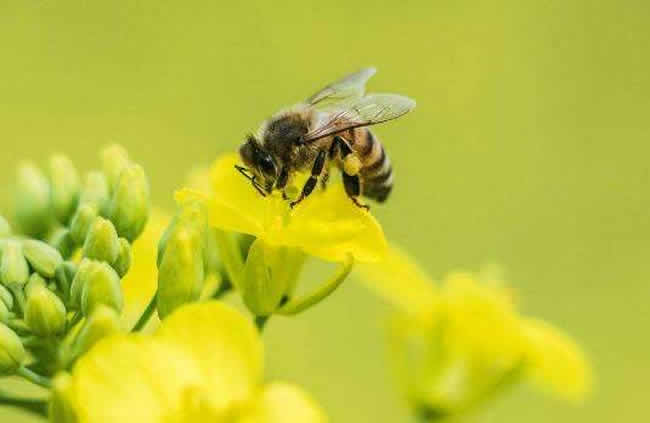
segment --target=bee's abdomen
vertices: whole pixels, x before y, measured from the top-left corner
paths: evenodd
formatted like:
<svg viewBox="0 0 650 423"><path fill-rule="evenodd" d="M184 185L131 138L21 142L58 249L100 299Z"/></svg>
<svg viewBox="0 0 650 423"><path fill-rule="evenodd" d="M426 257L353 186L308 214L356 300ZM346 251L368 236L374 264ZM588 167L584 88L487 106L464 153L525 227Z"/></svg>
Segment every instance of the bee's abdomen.
<svg viewBox="0 0 650 423"><path fill-rule="evenodd" d="M390 194L393 184L393 172L390 160L383 146L375 137L370 130L364 129L363 133L358 136L355 150L362 163L360 174L362 186L362 195L380 202L384 202Z"/></svg>

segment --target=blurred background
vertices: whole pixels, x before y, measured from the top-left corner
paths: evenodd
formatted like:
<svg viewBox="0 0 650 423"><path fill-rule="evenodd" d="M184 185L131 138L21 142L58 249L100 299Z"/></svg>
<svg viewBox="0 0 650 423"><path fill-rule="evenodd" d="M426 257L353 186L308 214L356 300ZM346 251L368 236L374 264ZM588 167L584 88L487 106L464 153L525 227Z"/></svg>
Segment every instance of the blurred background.
<svg viewBox="0 0 650 423"><path fill-rule="evenodd" d="M374 65L380 70L370 83L370 90L404 93L419 101L415 113L377 129L395 165L396 187L387 205L373 207L389 238L404 245L437 280L454 268L476 269L487 261L502 264L527 313L543 317L574 335L591 356L598 380L593 396L581 406L570 406L522 387L469 417L479 422L593 422L632 421L647 418L650 276L649 108L650 104L650 5L645 1L427 1L217 2L42 0L1 0L0 9L0 197L7 208L16 162L26 157L42 162L53 152L65 152L84 170L98 166L98 149L109 142L121 142L149 173L155 203L172 211L172 195L192 166L209 163L220 153L235 149L245 135L276 109L302 99L330 81L363 66ZM386 364L384 328L389 308L352 279L327 301L293 320L274 318L266 331L268 378L297 381L321 401L334 422L398 422L410 420ZM0 409L0 421L31 422L32 417Z"/></svg>

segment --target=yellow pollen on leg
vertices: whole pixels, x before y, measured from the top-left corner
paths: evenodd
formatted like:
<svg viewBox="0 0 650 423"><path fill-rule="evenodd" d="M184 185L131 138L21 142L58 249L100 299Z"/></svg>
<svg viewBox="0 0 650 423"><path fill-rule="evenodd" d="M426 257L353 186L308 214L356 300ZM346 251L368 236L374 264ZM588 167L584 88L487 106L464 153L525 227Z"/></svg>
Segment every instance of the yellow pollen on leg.
<svg viewBox="0 0 650 423"><path fill-rule="evenodd" d="M360 160L357 156L353 154L349 154L343 161L344 172L350 176L354 176L358 174L360 170L362 165Z"/></svg>

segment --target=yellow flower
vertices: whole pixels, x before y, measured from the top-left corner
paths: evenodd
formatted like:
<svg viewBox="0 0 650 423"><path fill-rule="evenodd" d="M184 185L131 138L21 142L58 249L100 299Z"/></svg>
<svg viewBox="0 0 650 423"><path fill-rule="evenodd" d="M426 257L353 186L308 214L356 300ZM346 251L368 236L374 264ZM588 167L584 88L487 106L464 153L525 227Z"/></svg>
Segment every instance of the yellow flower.
<svg viewBox="0 0 650 423"><path fill-rule="evenodd" d="M167 225L171 219L163 210L154 208L151 212L149 219L143 232L137 240L132 244L132 264L127 274L122 280L122 286L125 302L122 317L125 327L131 328L138 319L156 291L157 285L157 267L156 263L158 243Z"/></svg>
<svg viewBox="0 0 650 423"><path fill-rule="evenodd" d="M54 394L51 403L51 421L58 422L98 423L102 422L133 421L140 423L222 422L235 423L325 422L324 414L308 395L292 385L282 383L262 384L263 350L261 341L254 326L235 310L222 303L211 301L184 306L170 315L153 335L117 335L102 340L77 362L71 374L60 374L55 381Z"/></svg>
<svg viewBox="0 0 650 423"><path fill-rule="evenodd" d="M571 400L583 398L589 391L591 379L589 366L578 346L567 336L543 321L521 317L513 301L511 293L501 280L484 274L451 273L438 287L403 253L391 248L385 260L373 267L363 266L361 271L369 285L401 308L391 327L391 348L398 377L410 403L426 416L443 416L461 413L481 403L491 396L521 380L527 380L550 389L553 393Z"/></svg>
<svg viewBox="0 0 650 423"><path fill-rule="evenodd" d="M358 262L371 262L380 260L386 249L386 242L381 227L371 214L353 204L343 191L342 184L332 183L324 192L317 190L293 210L289 208L288 202L284 200L279 192L263 197L235 170L234 165L238 163L237 154L229 154L218 159L211 169L210 176L208 211L210 225L223 230L249 234L261 239L270 245L294 247L327 261L342 262L350 255ZM196 192L182 190L177 197L181 203L196 196ZM205 186L196 175L192 178L194 186Z"/></svg>

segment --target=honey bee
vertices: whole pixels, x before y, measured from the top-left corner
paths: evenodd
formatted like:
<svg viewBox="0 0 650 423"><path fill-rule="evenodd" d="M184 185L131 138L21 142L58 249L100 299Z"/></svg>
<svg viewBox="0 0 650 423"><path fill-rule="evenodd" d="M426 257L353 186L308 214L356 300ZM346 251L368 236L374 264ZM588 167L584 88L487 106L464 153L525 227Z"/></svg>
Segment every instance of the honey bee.
<svg viewBox="0 0 650 423"><path fill-rule="evenodd" d="M401 117L415 107L415 101L403 96L392 94L364 94L366 82L377 72L374 68L367 68L326 86L303 102L277 113L264 122L256 135L249 135L238 151L246 167L236 166L237 170L250 180L254 188L263 196L282 189L284 199L290 200L284 190L296 172L311 170L311 175L304 185L300 194L289 206L293 208L312 193L319 179L324 189L328 180L331 166L335 164L341 171L347 196L358 206L369 210L369 205L361 203L358 198L362 195L381 203L387 199L393 187L393 170L385 149L368 127Z"/></svg>

